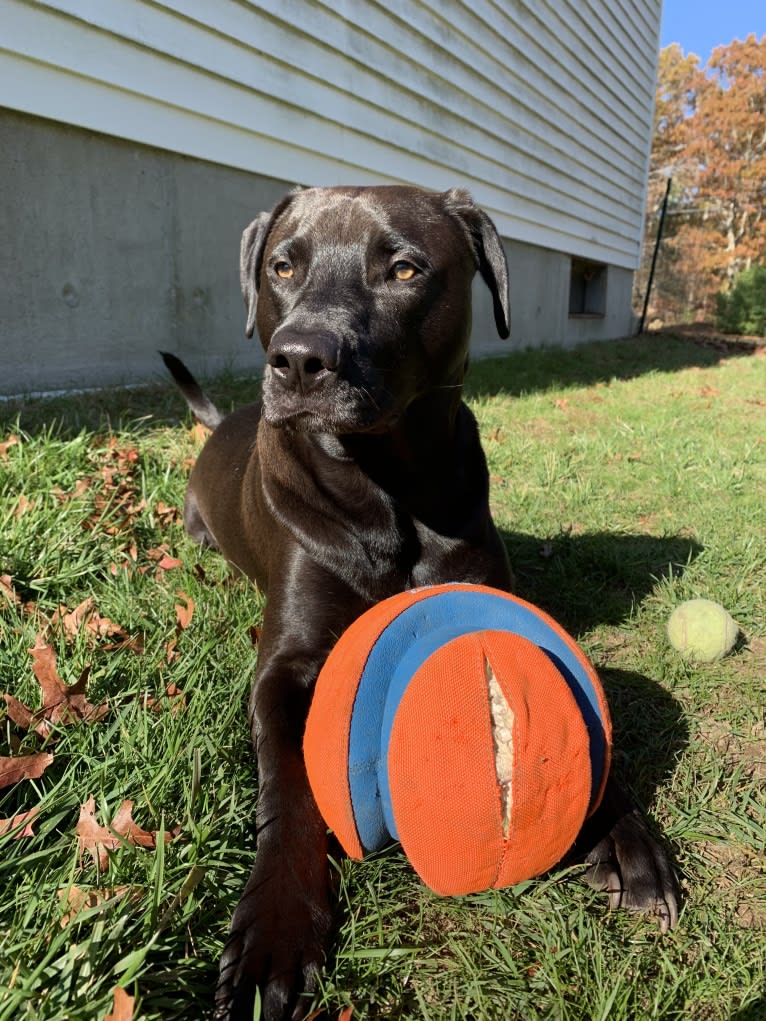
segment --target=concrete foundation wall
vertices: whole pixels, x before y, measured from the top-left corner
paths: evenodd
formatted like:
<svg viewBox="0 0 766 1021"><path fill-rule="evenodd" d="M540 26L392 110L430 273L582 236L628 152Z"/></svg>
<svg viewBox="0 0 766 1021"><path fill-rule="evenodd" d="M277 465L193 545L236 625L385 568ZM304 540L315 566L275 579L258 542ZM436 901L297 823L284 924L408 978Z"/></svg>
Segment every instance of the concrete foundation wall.
<svg viewBox="0 0 766 1021"><path fill-rule="evenodd" d="M260 210L270 208L290 185L14 112L0 110L0 223L0 393L144 382L165 372L156 351L165 348L179 353L203 375L229 367L238 372L256 369L261 363L259 344L244 337L245 316L238 275L240 232Z"/></svg>
<svg viewBox="0 0 766 1021"><path fill-rule="evenodd" d="M0 394L144 382L164 375L156 350L176 351L201 376L228 368L237 373L257 370L263 364L259 344L244 337L244 308L239 291L238 260L240 232L259 210L270 208L290 184L0 108ZM474 354L497 354L528 345L576 343L583 340L621 336L631 332L630 271L609 266L605 316L573 320L568 315L570 256L520 242L506 242L511 273L512 341L502 343L496 336L489 297L480 279L475 286Z"/></svg>

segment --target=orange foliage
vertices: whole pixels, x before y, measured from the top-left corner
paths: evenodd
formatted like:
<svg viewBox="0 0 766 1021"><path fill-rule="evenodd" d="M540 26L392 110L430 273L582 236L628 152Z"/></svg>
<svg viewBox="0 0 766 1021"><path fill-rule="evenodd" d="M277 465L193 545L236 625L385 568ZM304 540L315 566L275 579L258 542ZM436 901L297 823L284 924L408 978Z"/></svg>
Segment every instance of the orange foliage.
<svg viewBox="0 0 766 1021"><path fill-rule="evenodd" d="M668 175L674 179L665 231L664 250L656 285L655 313L704 316L711 311L715 292L729 285L736 274L753 263L766 261L766 38L749 37L714 49L704 68L695 54L685 55L677 43L660 51L648 207L651 221L660 202ZM649 222L649 234L653 236L655 223Z"/></svg>

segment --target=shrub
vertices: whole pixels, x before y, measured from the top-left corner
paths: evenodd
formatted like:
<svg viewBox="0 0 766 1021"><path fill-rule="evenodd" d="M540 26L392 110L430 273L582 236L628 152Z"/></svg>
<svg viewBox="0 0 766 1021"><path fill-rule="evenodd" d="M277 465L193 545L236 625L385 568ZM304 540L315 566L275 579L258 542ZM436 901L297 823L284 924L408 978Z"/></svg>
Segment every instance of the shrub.
<svg viewBox="0 0 766 1021"><path fill-rule="evenodd" d="M730 290L716 294L716 326L724 332L766 336L766 265L755 265L737 275Z"/></svg>

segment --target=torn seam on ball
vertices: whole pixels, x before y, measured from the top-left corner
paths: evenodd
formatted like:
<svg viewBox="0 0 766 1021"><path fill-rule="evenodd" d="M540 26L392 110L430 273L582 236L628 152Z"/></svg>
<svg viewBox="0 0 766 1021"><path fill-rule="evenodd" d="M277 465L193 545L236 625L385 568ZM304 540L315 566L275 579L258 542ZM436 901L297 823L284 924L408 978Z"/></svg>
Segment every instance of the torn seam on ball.
<svg viewBox="0 0 766 1021"><path fill-rule="evenodd" d="M506 839L509 833L513 799L512 781L513 763L513 736L514 714L501 689L488 658L484 654L484 668L488 686L489 703L495 764L501 802L503 835Z"/></svg>

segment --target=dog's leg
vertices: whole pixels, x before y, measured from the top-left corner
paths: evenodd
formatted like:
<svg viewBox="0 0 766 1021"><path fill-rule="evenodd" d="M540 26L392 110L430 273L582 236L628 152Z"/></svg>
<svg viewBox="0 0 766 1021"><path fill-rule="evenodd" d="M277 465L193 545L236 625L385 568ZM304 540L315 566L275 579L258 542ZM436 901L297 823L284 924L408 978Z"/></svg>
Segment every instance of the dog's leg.
<svg viewBox="0 0 766 1021"><path fill-rule="evenodd" d="M256 863L233 917L229 937L221 960L215 1019L251 1019L256 988L260 990L265 1021L302 1018L308 1010L312 993L328 947L333 914L327 828L318 811L309 787L302 754L304 728L316 677L334 641L367 604L301 554L286 557L285 578L277 597L271 586L259 648L259 663L250 703L251 723L259 777Z"/></svg>
<svg viewBox="0 0 766 1021"><path fill-rule="evenodd" d="M252 1018L256 987L261 991L264 1019L302 1018L310 1003L300 1003L300 993L313 991L316 975L323 962L332 920L326 825L320 817L309 788L301 751L303 724L311 695L308 678L291 657L273 657L265 668L258 671L254 689L254 736L259 778L256 863L232 919L231 929L220 964L215 1017L232 1021ZM319 664L304 661L300 666L315 677Z"/></svg>
<svg viewBox="0 0 766 1021"><path fill-rule="evenodd" d="M657 916L662 933L675 926L678 920L678 887L675 875L666 853L650 832L639 810L614 778L610 777L600 806L585 825L577 843L580 858L591 866L586 875L587 882L594 888L608 893L610 906L645 912Z"/></svg>

